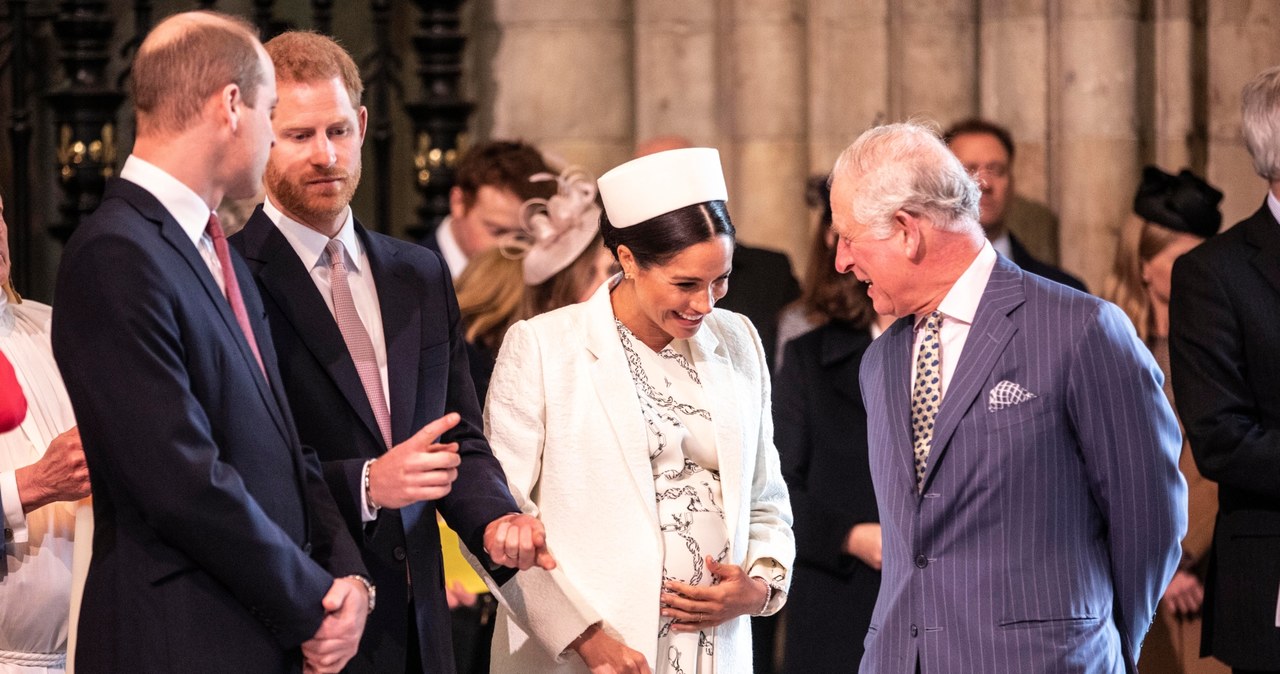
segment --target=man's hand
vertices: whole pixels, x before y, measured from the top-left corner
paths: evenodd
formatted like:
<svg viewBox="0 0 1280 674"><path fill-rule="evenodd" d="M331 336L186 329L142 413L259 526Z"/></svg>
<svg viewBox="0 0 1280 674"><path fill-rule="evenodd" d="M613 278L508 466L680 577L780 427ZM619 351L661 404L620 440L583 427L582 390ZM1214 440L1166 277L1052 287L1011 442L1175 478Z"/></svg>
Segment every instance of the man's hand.
<svg viewBox="0 0 1280 674"><path fill-rule="evenodd" d="M644 655L605 633L597 623L590 627L569 646L576 651L593 674L652 674Z"/></svg>
<svg viewBox="0 0 1280 674"><path fill-rule="evenodd" d="M90 485L87 467L77 426L54 438L42 457L35 463L17 470L15 474L19 495L25 513L54 502L63 501L75 501L90 495Z"/></svg>
<svg viewBox="0 0 1280 674"><path fill-rule="evenodd" d="M448 494L456 477L460 460L457 443L437 444L438 437L460 423L460 416L456 413L449 413L425 426L411 438L389 450L369 467L369 496L378 507L397 509L420 501L440 499Z"/></svg>
<svg viewBox="0 0 1280 674"><path fill-rule="evenodd" d="M881 570L882 562L882 549L881 528L879 523L871 522L864 522L853 526L849 532L845 541L844 552L859 559L865 564L875 570Z"/></svg>
<svg viewBox="0 0 1280 674"><path fill-rule="evenodd" d="M665 581L660 599L662 616L676 618L670 629L675 632L693 632L714 627L741 615L751 615L763 606L769 591L763 581L749 577L744 570L734 564L719 564L711 556L705 556L707 568L719 581L716 585L698 586L672 581Z"/></svg>
<svg viewBox="0 0 1280 674"><path fill-rule="evenodd" d="M309 674L334 674L340 671L356 653L368 613L368 593L363 584L353 578L337 578L322 601L327 615L313 638L303 643L301 648L304 658L304 673Z"/></svg>
<svg viewBox="0 0 1280 674"><path fill-rule="evenodd" d="M445 588L447 604L449 609L453 610L460 607L471 607L476 604L478 597L476 594L470 592L461 581L454 580L451 584L447 584Z"/></svg>
<svg viewBox="0 0 1280 674"><path fill-rule="evenodd" d="M520 513L509 513L489 523L485 530L484 541L485 549L495 564L525 570L535 565L547 570L555 569L556 561L547 548L545 531L541 521L529 515Z"/></svg>
<svg viewBox="0 0 1280 674"><path fill-rule="evenodd" d="M1199 579L1193 574L1187 571L1180 570L1175 573L1160 602L1163 608L1179 617L1191 617L1200 611L1203 603L1204 589Z"/></svg>

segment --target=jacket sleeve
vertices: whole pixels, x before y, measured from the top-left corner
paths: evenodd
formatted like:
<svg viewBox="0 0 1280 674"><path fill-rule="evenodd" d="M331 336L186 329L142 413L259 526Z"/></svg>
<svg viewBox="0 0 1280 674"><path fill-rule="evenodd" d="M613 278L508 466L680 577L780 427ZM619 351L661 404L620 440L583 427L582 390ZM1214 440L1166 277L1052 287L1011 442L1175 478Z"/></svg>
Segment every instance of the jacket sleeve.
<svg viewBox="0 0 1280 674"><path fill-rule="evenodd" d="M1170 351L1176 402L1197 464L1203 476L1225 487L1272 501L1280 499L1280 428L1264 424L1248 375L1245 345L1246 326L1236 319L1243 312L1236 306L1219 271L1198 256L1188 255L1176 260L1172 277L1170 313Z"/></svg>
<svg viewBox="0 0 1280 674"><path fill-rule="evenodd" d="M536 517L540 515L536 499L545 439L547 392L544 385L542 346L528 322L519 322L509 330L497 359L484 413L486 430L495 456L501 461L512 496L522 511ZM535 567L520 572L500 587L491 586L519 623L547 652L560 660L570 644L590 626L601 621L601 616L587 603L560 567L549 572Z"/></svg>
<svg viewBox="0 0 1280 674"><path fill-rule="evenodd" d="M1178 468L1181 439L1176 420L1162 389L1163 376L1149 351L1139 340L1124 314L1115 305L1099 302L1071 358L1067 383L1067 412L1075 429L1094 500L1105 522L1115 603L1114 618L1126 653L1136 660L1144 637L1151 624L1158 601L1176 569L1187 524L1186 508L1187 486Z"/></svg>
<svg viewBox="0 0 1280 674"><path fill-rule="evenodd" d="M739 316L749 333L759 374L758 414L760 419L759 430L754 453L755 462L751 483L751 505L748 543L743 568L749 571L757 564L769 559L773 560L774 577L768 579L781 588L782 592L775 592L764 612L768 616L781 609L785 601L795 557L795 540L792 528L792 511L787 486L783 478L777 449L774 443L771 391L771 385L765 351L756 330L745 317Z"/></svg>

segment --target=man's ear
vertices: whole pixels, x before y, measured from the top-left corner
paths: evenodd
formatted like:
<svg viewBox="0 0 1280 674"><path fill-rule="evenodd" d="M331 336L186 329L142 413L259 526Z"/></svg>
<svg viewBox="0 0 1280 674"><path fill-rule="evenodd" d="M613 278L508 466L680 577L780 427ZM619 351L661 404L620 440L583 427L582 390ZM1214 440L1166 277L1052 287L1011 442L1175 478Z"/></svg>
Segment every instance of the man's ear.
<svg viewBox="0 0 1280 674"><path fill-rule="evenodd" d="M465 203L465 196L462 188L458 186L451 187L449 195L450 209L450 216L455 221L463 218L468 210Z"/></svg>
<svg viewBox="0 0 1280 674"><path fill-rule="evenodd" d="M366 107L362 105L359 107L357 115L358 117L358 124L359 138L362 146L366 133L368 116Z"/></svg>
<svg viewBox="0 0 1280 674"><path fill-rule="evenodd" d="M240 87L234 83L229 83L218 92L215 102L217 119L226 123L233 134L238 130L240 116L243 112L245 104Z"/></svg>
<svg viewBox="0 0 1280 674"><path fill-rule="evenodd" d="M893 216L894 235L901 237L904 255L910 260L917 262L922 258L925 250L924 229L926 224L922 218L900 208Z"/></svg>

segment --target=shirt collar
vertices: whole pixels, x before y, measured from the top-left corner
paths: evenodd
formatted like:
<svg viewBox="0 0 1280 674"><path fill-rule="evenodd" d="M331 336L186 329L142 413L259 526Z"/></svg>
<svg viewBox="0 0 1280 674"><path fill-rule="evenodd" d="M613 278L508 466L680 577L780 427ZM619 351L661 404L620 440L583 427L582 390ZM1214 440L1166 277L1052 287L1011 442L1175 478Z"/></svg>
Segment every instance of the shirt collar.
<svg viewBox="0 0 1280 674"><path fill-rule="evenodd" d="M1280 222L1280 202L1272 191L1268 190L1266 202L1270 212L1277 222Z"/></svg>
<svg viewBox="0 0 1280 674"><path fill-rule="evenodd" d="M984 240L982 248L968 267L952 286L938 306L938 311L947 318L967 324L972 324L987 284L997 261L997 255L990 241ZM916 315L915 324L917 330L927 315Z"/></svg>
<svg viewBox="0 0 1280 674"><path fill-rule="evenodd" d="M325 251L330 238L315 230L286 216L273 202L269 195L263 203L264 214L272 221L294 250L308 271L319 265L328 266L328 258ZM363 256L363 246L355 231L352 211L348 205L343 224L335 238L341 242L345 251L344 262L350 273L361 274L360 263Z"/></svg>
<svg viewBox="0 0 1280 674"><path fill-rule="evenodd" d="M175 220L192 241L196 245L204 234L212 211L202 198L189 187L162 169L135 155L129 155L118 176L137 185L154 196Z"/></svg>
<svg viewBox="0 0 1280 674"><path fill-rule="evenodd" d="M452 220L451 216L446 216L441 222L436 231L436 239L439 246L441 255L449 269L452 277L456 280L468 264L468 258L462 250L452 230Z"/></svg>
<svg viewBox="0 0 1280 674"><path fill-rule="evenodd" d="M1006 229L999 236L994 239L990 240L992 246L994 250L1008 259L1012 260L1013 256L1012 251L1012 245L1010 235Z"/></svg>

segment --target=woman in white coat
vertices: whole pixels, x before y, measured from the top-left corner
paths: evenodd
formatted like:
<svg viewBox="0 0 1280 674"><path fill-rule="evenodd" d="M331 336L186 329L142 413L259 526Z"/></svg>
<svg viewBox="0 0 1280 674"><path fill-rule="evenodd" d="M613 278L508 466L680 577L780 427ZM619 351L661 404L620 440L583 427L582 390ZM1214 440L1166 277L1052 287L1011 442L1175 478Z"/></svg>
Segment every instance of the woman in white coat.
<svg viewBox="0 0 1280 674"><path fill-rule="evenodd" d="M727 289L735 234L724 205L727 195L716 150L695 147L655 154L629 162L600 177L602 237L623 270L585 302L518 323L509 330L496 364L485 413L487 434L520 506L543 520L557 569L524 571L499 589L503 602L493 642L493 672L748 672L752 670L749 616L774 614L783 604L794 554L790 507L772 437L769 384L763 349L753 326L741 315L711 308Z"/></svg>

